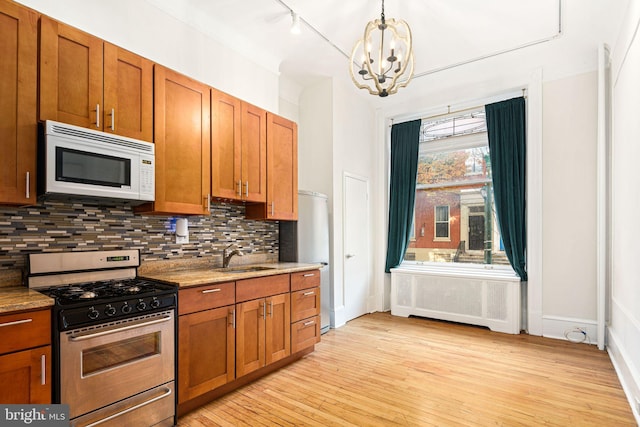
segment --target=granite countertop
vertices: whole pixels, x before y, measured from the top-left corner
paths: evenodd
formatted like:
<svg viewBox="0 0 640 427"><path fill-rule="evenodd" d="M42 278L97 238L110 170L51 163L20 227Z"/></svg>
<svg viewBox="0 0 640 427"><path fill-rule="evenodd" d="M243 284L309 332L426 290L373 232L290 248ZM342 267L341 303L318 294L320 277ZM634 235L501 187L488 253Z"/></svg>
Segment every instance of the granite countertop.
<svg viewBox="0 0 640 427"><path fill-rule="evenodd" d="M23 286L15 286L11 287L4 287L0 288L0 313L6 313L18 311L45 308L51 307L54 303L53 299L38 292Z"/></svg>
<svg viewBox="0 0 640 427"><path fill-rule="evenodd" d="M273 263L262 263L246 265L240 265L232 267L224 271L219 271L222 269L206 267L199 265L175 267L175 266L164 269L160 266L154 266L157 268L144 268L138 271L139 278L140 277L176 285L180 287L187 287L240 280L244 279L274 275L303 271L322 268L322 264L297 263L287 262L277 262ZM246 271L247 269L256 268L260 269L256 271ZM154 264L160 264L160 262Z"/></svg>

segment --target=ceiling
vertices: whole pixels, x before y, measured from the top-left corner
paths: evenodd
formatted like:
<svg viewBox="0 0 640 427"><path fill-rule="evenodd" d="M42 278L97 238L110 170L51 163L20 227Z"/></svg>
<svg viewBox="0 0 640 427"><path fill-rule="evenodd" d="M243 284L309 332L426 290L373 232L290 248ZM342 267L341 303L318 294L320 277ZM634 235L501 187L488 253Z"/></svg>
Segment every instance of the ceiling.
<svg viewBox="0 0 640 427"><path fill-rule="evenodd" d="M590 50L601 41L609 41L616 30L616 21L606 25L609 16L619 19L625 11L628 0L611 2L607 0L467 0L385 0L385 17L407 20L414 38L415 78L420 78L482 59L510 53L562 38L572 40L571 44L565 44L562 48L581 49L577 44L590 44ZM375 0L184 0L146 0L150 3L274 72L278 72L303 86L321 77L333 77L348 78L348 57L356 40L361 37L367 22L380 17L381 3ZM301 33L296 35L290 33L292 10L302 18Z"/></svg>

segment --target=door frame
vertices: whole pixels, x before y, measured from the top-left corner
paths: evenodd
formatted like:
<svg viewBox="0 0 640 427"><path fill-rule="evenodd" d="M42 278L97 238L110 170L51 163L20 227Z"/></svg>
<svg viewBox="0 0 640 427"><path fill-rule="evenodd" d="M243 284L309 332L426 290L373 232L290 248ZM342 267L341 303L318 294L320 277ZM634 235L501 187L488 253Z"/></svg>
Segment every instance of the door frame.
<svg viewBox="0 0 640 427"><path fill-rule="evenodd" d="M367 199L366 212L367 227L366 234L367 243L366 245L367 249L364 255L367 262L367 267L365 272L367 284L367 291L366 312L372 312L376 306L375 295L375 289L372 289L371 258L371 209L370 186L370 179L365 176L343 171L342 186L342 280L342 313L340 321L336 320L336 326L346 323L346 274L345 257L347 252L346 237L347 200L346 193L347 179L354 179L365 183L366 187L366 201Z"/></svg>

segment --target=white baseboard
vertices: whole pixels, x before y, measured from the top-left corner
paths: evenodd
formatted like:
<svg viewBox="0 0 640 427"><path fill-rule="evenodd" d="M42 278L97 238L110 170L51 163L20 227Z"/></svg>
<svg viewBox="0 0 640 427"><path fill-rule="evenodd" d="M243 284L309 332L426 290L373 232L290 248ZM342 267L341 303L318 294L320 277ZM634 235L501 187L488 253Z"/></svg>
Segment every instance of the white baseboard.
<svg viewBox="0 0 640 427"><path fill-rule="evenodd" d="M583 343L597 345L597 322L594 320L570 318L554 316L542 316L542 336L550 338L565 340L582 340ZM573 332L577 327L586 332L586 337L578 332ZM569 335L565 336L566 332Z"/></svg>
<svg viewBox="0 0 640 427"><path fill-rule="evenodd" d="M620 341L615 333L607 329L607 350L618 377L628 400L637 423L640 425L640 377L635 371L634 367L629 365L626 361L631 361L630 357L620 345Z"/></svg>

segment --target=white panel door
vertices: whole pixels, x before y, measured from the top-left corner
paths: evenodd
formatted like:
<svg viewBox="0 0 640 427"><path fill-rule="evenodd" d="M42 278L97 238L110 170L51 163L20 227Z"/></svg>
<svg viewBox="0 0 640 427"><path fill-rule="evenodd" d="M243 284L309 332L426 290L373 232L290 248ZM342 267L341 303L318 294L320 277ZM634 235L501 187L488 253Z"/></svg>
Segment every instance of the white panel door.
<svg viewBox="0 0 640 427"><path fill-rule="evenodd" d="M344 297L345 322L368 313L367 304L369 296L369 214L368 191L368 179L345 174L344 179Z"/></svg>

